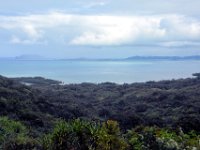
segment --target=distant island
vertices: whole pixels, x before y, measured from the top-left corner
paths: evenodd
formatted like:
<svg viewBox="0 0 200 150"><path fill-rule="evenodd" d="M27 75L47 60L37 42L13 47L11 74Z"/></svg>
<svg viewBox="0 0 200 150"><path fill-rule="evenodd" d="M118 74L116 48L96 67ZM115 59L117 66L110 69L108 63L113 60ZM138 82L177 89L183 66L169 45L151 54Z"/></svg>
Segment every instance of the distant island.
<svg viewBox="0 0 200 150"><path fill-rule="evenodd" d="M45 57L38 55L22 55L14 57L14 59L19 60L42 60L47 59Z"/></svg>
<svg viewBox="0 0 200 150"><path fill-rule="evenodd" d="M30 60L36 60L34 61L41 60L54 60L61 61L59 60L72 61L163 61L167 60L174 61L198 60L200 60L200 55L186 56L133 56L125 58L83 58L85 57L77 58L49 58L38 55L19 55L21 56L11 57L0 57L0 60L25 60L23 61Z"/></svg>
<svg viewBox="0 0 200 150"><path fill-rule="evenodd" d="M98 59L94 58L82 58L66 59L61 59L63 60L80 61L159 61L164 60L162 61L167 60L174 61L191 60L200 60L200 56L199 55L196 55L192 56L133 56L125 58L96 58Z"/></svg>
<svg viewBox="0 0 200 150"><path fill-rule="evenodd" d="M126 58L125 60L200 60L200 56L198 55L194 55L196 56L181 56L183 57L179 56L134 56Z"/></svg>

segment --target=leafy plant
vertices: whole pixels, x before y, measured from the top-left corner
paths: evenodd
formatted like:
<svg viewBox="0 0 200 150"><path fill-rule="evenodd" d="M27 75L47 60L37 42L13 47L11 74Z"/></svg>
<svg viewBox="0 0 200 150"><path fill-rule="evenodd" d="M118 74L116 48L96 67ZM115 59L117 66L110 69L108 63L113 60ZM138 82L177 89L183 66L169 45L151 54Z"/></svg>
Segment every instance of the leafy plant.
<svg viewBox="0 0 200 150"><path fill-rule="evenodd" d="M35 147L39 147L37 140L33 139L28 136L28 131L26 127L20 123L21 122L11 120L6 117L0 117L0 148L4 149L5 150L19 150L34 149Z"/></svg>

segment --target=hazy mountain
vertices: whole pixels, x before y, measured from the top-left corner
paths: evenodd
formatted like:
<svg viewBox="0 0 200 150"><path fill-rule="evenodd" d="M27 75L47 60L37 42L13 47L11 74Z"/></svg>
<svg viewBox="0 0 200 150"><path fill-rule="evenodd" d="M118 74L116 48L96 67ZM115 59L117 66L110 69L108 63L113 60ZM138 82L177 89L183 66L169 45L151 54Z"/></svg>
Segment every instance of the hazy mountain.
<svg viewBox="0 0 200 150"><path fill-rule="evenodd" d="M39 55L19 55L21 56L16 56L15 59L18 60L44 60L48 59L44 57Z"/></svg>
<svg viewBox="0 0 200 150"><path fill-rule="evenodd" d="M192 56L181 56L183 57L179 56L134 56L126 58L125 60L200 60L200 56L199 55L196 55Z"/></svg>
<svg viewBox="0 0 200 150"><path fill-rule="evenodd" d="M37 55L19 55L21 56L11 57L0 57L0 60L58 60L75 61L140 61L151 60L149 61L164 60L176 61L183 60L200 60L200 56L199 55L189 56L133 56L125 58L65 58L61 59L53 58L47 58L43 56Z"/></svg>

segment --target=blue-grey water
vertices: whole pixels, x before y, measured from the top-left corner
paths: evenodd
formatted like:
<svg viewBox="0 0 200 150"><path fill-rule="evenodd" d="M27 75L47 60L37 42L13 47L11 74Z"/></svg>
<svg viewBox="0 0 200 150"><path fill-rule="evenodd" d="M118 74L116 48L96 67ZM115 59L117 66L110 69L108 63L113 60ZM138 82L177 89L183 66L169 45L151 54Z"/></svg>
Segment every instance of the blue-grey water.
<svg viewBox="0 0 200 150"><path fill-rule="evenodd" d="M96 83L107 82L126 83L141 82L153 80L157 81L161 80L182 78L191 77L194 72L200 72L200 61L143 61L145 62L139 61L31 61L9 60L0 60L0 74L4 76L11 77L28 77L41 76L47 78L63 81L65 83L72 83L91 82Z"/></svg>

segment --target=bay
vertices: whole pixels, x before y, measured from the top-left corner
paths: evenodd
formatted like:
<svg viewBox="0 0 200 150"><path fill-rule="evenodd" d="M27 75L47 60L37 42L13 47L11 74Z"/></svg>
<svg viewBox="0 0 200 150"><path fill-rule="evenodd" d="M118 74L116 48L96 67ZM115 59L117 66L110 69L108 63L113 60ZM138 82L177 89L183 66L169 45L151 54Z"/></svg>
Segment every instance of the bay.
<svg viewBox="0 0 200 150"><path fill-rule="evenodd" d="M72 83L93 82L91 83L113 82L121 84L124 83L142 82L149 81L155 81L173 79L192 77L192 73L200 72L200 61L138 61L77 61L55 60L40 60L36 61L26 60L0 60L0 74L4 76L11 77L32 77L39 76L51 79L62 81L67 84Z"/></svg>

